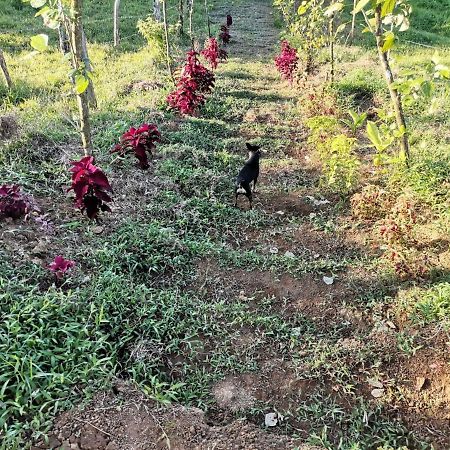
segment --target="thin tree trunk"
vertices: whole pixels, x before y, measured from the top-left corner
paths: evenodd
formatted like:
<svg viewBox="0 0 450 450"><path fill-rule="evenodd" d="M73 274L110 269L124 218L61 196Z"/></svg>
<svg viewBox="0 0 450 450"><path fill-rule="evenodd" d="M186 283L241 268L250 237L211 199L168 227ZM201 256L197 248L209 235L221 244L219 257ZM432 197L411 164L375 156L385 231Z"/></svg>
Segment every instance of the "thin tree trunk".
<svg viewBox="0 0 450 450"><path fill-rule="evenodd" d="M154 17L157 22L161 22L162 21L161 8L160 0L153 0L153 11Z"/></svg>
<svg viewBox="0 0 450 450"><path fill-rule="evenodd" d="M209 13L208 0L204 0L205 7L205 11L207 19L208 35L209 38L211 38L211 31L210 20Z"/></svg>
<svg viewBox="0 0 450 450"><path fill-rule="evenodd" d="M194 47L194 43L193 24L193 18L194 4L194 0L188 0L189 8L189 34L191 41L191 45L193 49Z"/></svg>
<svg viewBox="0 0 450 450"><path fill-rule="evenodd" d="M0 66L8 89L11 89L13 84L7 66L2 49L0 49Z"/></svg>
<svg viewBox="0 0 450 450"><path fill-rule="evenodd" d="M410 155L409 140L406 132L407 128L402 105L401 96L397 89L393 86L394 78L390 65L387 52L383 52L382 48L383 46L381 10L382 5L380 3L375 10L375 34L378 53L380 61L383 67L383 70L391 98L395 112L396 122L398 129L403 131L403 135L400 144L401 150L407 161L410 159Z"/></svg>
<svg viewBox="0 0 450 450"><path fill-rule="evenodd" d="M179 8L178 6L179 14L179 34L182 35L184 34L184 0L179 0Z"/></svg>
<svg viewBox="0 0 450 450"><path fill-rule="evenodd" d="M71 36L72 53L73 65L76 70L80 69L82 65L83 43L82 14L82 0L71 0L72 17ZM93 149L89 116L89 104L86 91L81 94L77 94L77 101L80 119L80 130L83 148L86 156L92 155Z"/></svg>
<svg viewBox="0 0 450 450"><path fill-rule="evenodd" d="M84 27L82 27L82 59L86 69L89 73L93 71L91 63L88 55L87 44L86 36L84 31ZM93 84L91 81L86 91L89 103L90 106L95 109L97 108L97 101Z"/></svg>
<svg viewBox="0 0 450 450"><path fill-rule="evenodd" d="M58 9L60 24L58 28L59 44L60 50L63 55L65 55L70 52L70 44L68 35L65 22L64 10L63 9L62 0L58 0Z"/></svg>
<svg viewBox="0 0 450 450"><path fill-rule="evenodd" d="M175 84L175 82L172 70L171 64L170 47L169 36L167 18L167 8L166 1L168 0L162 0L163 6L163 20L165 37L166 51L166 60L168 72L174 84Z"/></svg>
<svg viewBox="0 0 450 450"><path fill-rule="evenodd" d="M356 13L354 12L352 12L352 17L351 28L349 36L349 44L352 45L353 43L355 30L356 18ZM358 0L354 0L353 5L353 11L355 10Z"/></svg>
<svg viewBox="0 0 450 450"><path fill-rule="evenodd" d="M331 84L335 83L334 82L335 70L335 65L334 44L334 14L333 14L330 19L329 26L329 32L330 46L329 51L330 49L330 59L331 65L330 72Z"/></svg>
<svg viewBox="0 0 450 450"><path fill-rule="evenodd" d="M120 8L120 0L115 0L114 3L113 17L114 29L114 47L115 47L119 44L120 38L119 28L120 24L119 10Z"/></svg>

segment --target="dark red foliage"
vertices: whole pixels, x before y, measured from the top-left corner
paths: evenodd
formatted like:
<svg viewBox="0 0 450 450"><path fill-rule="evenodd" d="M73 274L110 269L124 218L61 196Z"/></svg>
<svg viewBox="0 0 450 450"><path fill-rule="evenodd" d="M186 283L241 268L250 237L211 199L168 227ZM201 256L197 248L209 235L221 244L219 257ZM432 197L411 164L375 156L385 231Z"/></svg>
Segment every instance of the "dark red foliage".
<svg viewBox="0 0 450 450"><path fill-rule="evenodd" d="M225 61L228 56L226 51L220 48L216 39L214 38L209 38L205 43L205 48L201 51L201 55L204 56L207 61L211 64L212 69L216 69L218 65L219 61Z"/></svg>
<svg viewBox="0 0 450 450"><path fill-rule="evenodd" d="M230 41L231 36L230 35L228 27L226 25L222 25L221 27L221 31L219 35L219 37L224 45L228 44Z"/></svg>
<svg viewBox="0 0 450 450"><path fill-rule="evenodd" d="M231 27L233 23L233 20L231 15L229 13L226 18L227 22L227 27Z"/></svg>
<svg viewBox="0 0 450 450"><path fill-rule="evenodd" d="M187 55L186 63L182 71L181 76L177 84L177 89L168 95L167 101L170 106L184 114L192 114L197 108L205 103L206 99L205 94L211 93L215 80L214 74L200 63L198 59L198 53L192 50Z"/></svg>
<svg viewBox="0 0 450 450"><path fill-rule="evenodd" d="M75 266L75 262L73 261L64 259L62 256L56 256L54 260L48 267L51 272L53 272L58 279L61 279L69 269Z"/></svg>
<svg viewBox="0 0 450 450"><path fill-rule="evenodd" d="M19 185L2 185L0 188L0 216L9 217L15 219L25 216L32 210L32 202L30 197L22 193Z"/></svg>
<svg viewBox="0 0 450 450"><path fill-rule="evenodd" d="M91 219L98 220L98 215L100 211L111 211L109 207L105 202L112 202L111 197L106 193L113 191L106 176L102 170L93 164L95 159L91 156L87 156L78 161L74 161L70 164L74 165L70 170L72 173L72 184L68 191L73 190L75 194L75 203L76 207L80 208L83 213L86 209L87 216Z"/></svg>
<svg viewBox="0 0 450 450"><path fill-rule="evenodd" d="M297 54L297 50L290 45L288 41L284 40L281 45L281 52L279 56L275 58L275 64L283 79L286 79L292 83L296 69L297 69L299 59Z"/></svg>
<svg viewBox="0 0 450 450"><path fill-rule="evenodd" d="M124 156L127 153L133 153L139 161L139 166L143 169L149 168L147 152L152 156L152 149L156 148L155 143L160 142L161 136L156 125L152 124L146 124L144 123L138 128L131 127L128 131L121 136L119 144L115 145L111 152L112 153L117 152L120 156Z"/></svg>

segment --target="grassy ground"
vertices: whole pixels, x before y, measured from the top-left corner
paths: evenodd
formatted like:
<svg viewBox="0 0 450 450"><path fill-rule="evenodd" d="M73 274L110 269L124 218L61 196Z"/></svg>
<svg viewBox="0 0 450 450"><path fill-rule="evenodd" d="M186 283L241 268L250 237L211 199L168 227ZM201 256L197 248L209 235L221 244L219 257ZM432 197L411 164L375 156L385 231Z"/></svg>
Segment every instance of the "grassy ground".
<svg viewBox="0 0 450 450"><path fill-rule="evenodd" d="M281 82L271 61L279 35L269 1L235 0L229 9L234 17L229 61L218 68L216 89L198 117L182 118L166 110L164 100L169 88L162 68L152 62L135 26L136 17L146 13L142 2L124 2L123 42L118 49L111 48L112 24L96 1L86 2L87 29L99 107L92 115L97 164L106 171L114 189L113 210L98 228L74 210L67 192L69 161L81 155L74 123L75 107L67 78L67 68L56 51L30 58L26 44L30 35L40 31L40 22L18 1L0 0L1 40L15 85L11 93L1 86L2 114L13 114L19 126L11 139L3 141L0 150L0 181L22 184L24 190L34 195L49 224L44 228L34 221L2 222L0 232L0 299L2 324L0 330L0 445L6 449L22 448L40 439L62 411L127 381L157 403L176 402L205 410L208 424L222 427L240 418L260 426L266 413L276 411L285 418L271 435L285 435L330 449L409 448L448 448L450 444L450 372L448 355L450 298L449 202L448 99L444 90L438 92L437 109L432 113L420 102L407 109L412 132L413 160L410 169L374 170L366 149L358 150L362 165L355 192L368 183L379 183L394 196L405 195L417 205L418 221L414 228L416 250L430 255L435 265L425 279L401 280L385 262L375 221L357 220L350 211L348 197L336 195L323 183L320 164L307 138L306 118L326 113L343 119L347 108L383 108L388 100L374 52L366 44L341 49L335 89L322 91L324 68L301 88ZM125 130L144 121L157 122L164 138L149 172L139 171L133 161L117 161L107 152ZM245 159L244 143L250 139L264 147L261 185L253 210L232 208L233 178ZM443 60L450 63L448 17L437 15L423 2L417 2L408 39L438 47ZM404 41L396 54L398 67L421 67L429 58L431 50ZM63 284L56 286L45 267L58 253L76 261L76 268ZM211 2L215 30L229 11L219 2ZM148 91L134 90L137 81L162 81L164 86ZM114 440L100 416L107 416L108 404L94 417ZM259 448L295 448L287 443ZM195 21L205 33L200 10ZM335 277L332 285L325 284L322 276ZM373 389L383 390L375 399Z"/></svg>

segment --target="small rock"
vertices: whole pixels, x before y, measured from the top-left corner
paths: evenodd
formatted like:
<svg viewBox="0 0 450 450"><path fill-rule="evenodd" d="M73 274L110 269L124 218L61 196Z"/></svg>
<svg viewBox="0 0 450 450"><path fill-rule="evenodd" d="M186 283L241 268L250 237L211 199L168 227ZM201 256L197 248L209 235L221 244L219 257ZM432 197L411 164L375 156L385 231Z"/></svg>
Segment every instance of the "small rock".
<svg viewBox="0 0 450 450"><path fill-rule="evenodd" d="M325 284L330 285L332 285L334 283L334 279L333 277L329 277L323 276L323 280Z"/></svg>
<svg viewBox="0 0 450 450"><path fill-rule="evenodd" d="M386 324L386 325L392 329L396 330L395 329L397 328L395 324L391 321L387 321Z"/></svg>
<svg viewBox="0 0 450 450"><path fill-rule="evenodd" d="M286 251L284 255L286 257L291 258L295 258L295 254L293 253L294 252Z"/></svg>
<svg viewBox="0 0 450 450"><path fill-rule="evenodd" d="M104 227L102 226L97 226L93 228L94 235L95 234L102 234L104 230Z"/></svg>
<svg viewBox="0 0 450 450"><path fill-rule="evenodd" d="M276 211L276 214L280 215L284 215L285 214L284 211L278 210L280 211Z"/></svg>
<svg viewBox="0 0 450 450"><path fill-rule="evenodd" d="M371 391L371 395L375 398L379 398L385 395L385 390L383 389L374 389Z"/></svg>
<svg viewBox="0 0 450 450"><path fill-rule="evenodd" d="M270 253L274 254L278 254L279 251L277 247L270 247L269 252L270 250Z"/></svg>
<svg viewBox="0 0 450 450"><path fill-rule="evenodd" d="M278 421L278 414L276 413L267 413L265 416L265 425L268 427L273 427L277 425Z"/></svg>
<svg viewBox="0 0 450 450"><path fill-rule="evenodd" d="M420 392L424 387L427 381L428 380L424 377L416 377L416 391Z"/></svg>
<svg viewBox="0 0 450 450"><path fill-rule="evenodd" d="M384 389L384 388L383 384L379 381L374 379L369 379L368 382L368 384L375 388L380 389Z"/></svg>

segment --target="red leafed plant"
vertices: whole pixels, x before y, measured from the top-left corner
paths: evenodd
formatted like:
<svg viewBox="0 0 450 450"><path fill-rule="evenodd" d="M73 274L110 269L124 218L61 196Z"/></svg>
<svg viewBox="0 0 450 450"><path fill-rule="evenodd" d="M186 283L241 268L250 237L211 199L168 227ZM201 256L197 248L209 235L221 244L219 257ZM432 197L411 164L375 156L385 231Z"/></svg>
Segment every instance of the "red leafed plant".
<svg viewBox="0 0 450 450"><path fill-rule="evenodd" d="M120 156L124 156L127 153L133 153L139 161L139 166L143 169L149 168L147 152L152 156L152 149L156 148L155 143L160 142L161 136L156 125L143 123L138 129L131 127L128 131L121 136L119 144L115 145L111 152L112 153L117 152Z"/></svg>
<svg viewBox="0 0 450 450"><path fill-rule="evenodd" d="M68 191L73 190L75 194L75 203L76 207L80 208L82 212L86 210L86 214L90 219L94 219L98 221L98 215L100 211L111 211L109 207L105 202L112 202L111 197L106 193L113 191L106 176L100 168L94 165L94 158L91 156L86 156L80 160L71 162L73 166L70 170L72 173L72 184Z"/></svg>
<svg viewBox="0 0 450 450"><path fill-rule="evenodd" d="M0 188L0 216L9 217L15 219L25 216L33 210L33 202L31 197L21 192L21 189L19 185L2 185Z"/></svg>
<svg viewBox="0 0 450 450"><path fill-rule="evenodd" d="M233 20L231 15L229 13L226 18L227 23L227 27L231 27L233 23Z"/></svg>
<svg viewBox="0 0 450 450"><path fill-rule="evenodd" d="M296 49L290 45L288 41L284 40L281 45L281 51L280 55L275 58L275 64L283 79L290 81L292 83L296 69L297 69L299 60Z"/></svg>
<svg viewBox="0 0 450 450"><path fill-rule="evenodd" d="M219 61L225 61L228 56L226 51L220 48L216 39L214 38L209 38L205 44L205 48L201 51L201 55L205 57L205 58L211 65L212 69L216 69L218 65Z"/></svg>
<svg viewBox="0 0 450 450"><path fill-rule="evenodd" d="M54 273L57 279L61 279L66 273L68 270L75 266L75 262L70 260L67 260L61 256L56 256L54 260L48 267L50 271Z"/></svg>
<svg viewBox="0 0 450 450"><path fill-rule="evenodd" d="M222 25L220 31L219 37L224 45L228 44L230 41L231 36L229 32L229 28L225 25Z"/></svg>
<svg viewBox="0 0 450 450"><path fill-rule="evenodd" d="M186 63L181 73L181 76L177 84L177 89L168 95L167 99L168 105L184 114L193 114L197 108L205 103L206 99L205 94L211 93L215 80L214 74L200 63L198 59L198 53L192 50L188 52Z"/></svg>

